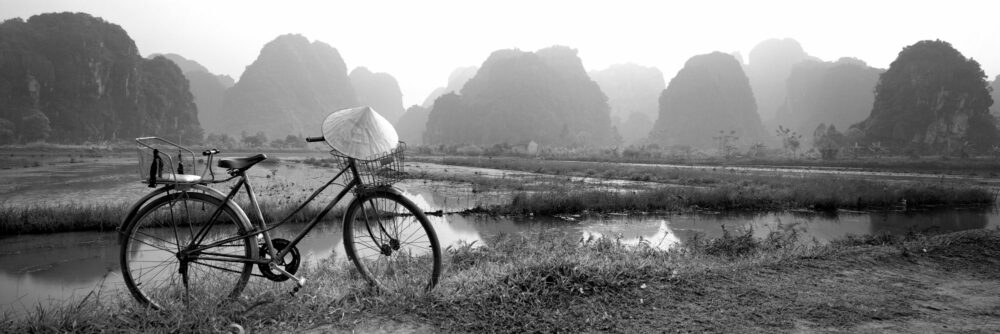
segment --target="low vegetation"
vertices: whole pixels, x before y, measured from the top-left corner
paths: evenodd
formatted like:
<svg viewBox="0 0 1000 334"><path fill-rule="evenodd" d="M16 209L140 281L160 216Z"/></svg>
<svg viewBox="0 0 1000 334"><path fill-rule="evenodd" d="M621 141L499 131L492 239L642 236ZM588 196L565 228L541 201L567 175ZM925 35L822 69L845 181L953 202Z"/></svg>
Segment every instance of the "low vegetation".
<svg viewBox="0 0 1000 334"><path fill-rule="evenodd" d="M7 205L0 205L0 236L18 234L45 233L80 231L113 231L118 229L132 204L128 203L106 204L88 204L73 203L67 204L21 206ZM260 204L266 220L272 224L282 220L294 211L298 206L285 201L262 201ZM289 221L294 222L305 222L318 215L323 208L317 205L309 205L298 212ZM328 220L341 217L345 208L340 206L335 208L324 217ZM251 207L248 203L242 203L242 207L247 211ZM248 212L249 217L255 216Z"/></svg>
<svg viewBox="0 0 1000 334"><path fill-rule="evenodd" d="M816 211L859 210L911 210L938 207L989 206L995 202L995 194L985 189L934 185L890 184L870 181L845 179L833 177L818 177L807 180L789 180L779 183L755 183L751 182L723 185L707 188L681 188L673 187L627 192L619 192L595 190L565 193L539 192L517 194L510 204L487 208L486 211L502 214L540 214L544 215L585 212L609 213L614 212L694 211L776 211L794 209L806 209Z"/></svg>
<svg viewBox="0 0 1000 334"><path fill-rule="evenodd" d="M710 211L770 211L793 210L833 211L842 210L914 210L943 207L990 206L996 201L996 193L986 188L959 183L898 181L879 180L834 175L799 173L753 173L715 168L697 169L603 163L590 163L520 159L445 158L439 163L540 173L535 179L542 182L524 182L526 178L492 178L487 176L419 175L424 178L491 185L485 189L510 189L525 190L515 194L509 204L480 208L476 211L503 214L558 214L586 212L608 213L613 212ZM646 183L646 187L620 191L575 185L565 180L572 177L582 177L606 180L636 181Z"/></svg>
<svg viewBox="0 0 1000 334"><path fill-rule="evenodd" d="M819 212L893 210L915 210L972 206L989 206L995 203L997 194L985 188L955 183L874 180L842 176L809 174L762 174L712 170L700 170L651 166L624 166L616 164L540 161L520 159L445 159L444 163L471 165L539 173L519 176L495 176L473 173L421 172L411 175L416 178L437 181L452 181L470 185L473 193L503 193L506 200L500 204L483 204L467 212L507 215L549 215L585 213L632 213L706 211L756 211L809 210ZM0 205L0 235L23 233L45 233L82 230L111 230L118 226L130 203L64 204L30 206ZM261 206L269 222L279 221L295 209L305 193L291 192L295 187L281 182L263 187L261 194L279 194L273 198L264 198ZM306 221L322 209L315 203L294 217L292 221ZM580 178L599 180L624 180L632 183L627 185L583 182ZM320 166L331 166L335 160L309 158L304 163Z"/></svg>
<svg viewBox="0 0 1000 334"><path fill-rule="evenodd" d="M663 251L643 243L630 247L614 239L580 239L579 235L545 232L526 235L498 235L481 244L467 244L447 249L445 277L431 294L419 296L380 295L366 288L347 264L323 263L306 271L311 283L293 297L286 293L292 284L262 287L223 307L194 307L156 311L138 307L125 296L89 296L83 301L31 311L27 317L3 319L1 325L13 332L93 332L116 331L171 332L274 332L310 330L314 332L408 330L412 332L564 332L594 331L639 332L658 331L701 332L858 331L868 327L903 332L934 330L929 325L985 332L1000 328L995 307L966 303L961 290L931 288L937 286L969 287L985 303L1000 299L994 279L1000 272L1000 230L979 230L932 236L923 235L856 237L826 245L802 245L794 235L775 233L764 239L752 239L750 231L734 231L716 239L689 240L684 246Z"/></svg>

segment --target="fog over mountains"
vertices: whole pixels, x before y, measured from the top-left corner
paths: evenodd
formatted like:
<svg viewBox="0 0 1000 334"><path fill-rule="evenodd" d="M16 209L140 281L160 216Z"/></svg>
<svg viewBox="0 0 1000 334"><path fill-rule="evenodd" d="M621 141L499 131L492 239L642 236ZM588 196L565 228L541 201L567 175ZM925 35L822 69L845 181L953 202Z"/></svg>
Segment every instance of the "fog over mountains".
<svg viewBox="0 0 1000 334"><path fill-rule="evenodd" d="M319 121L330 112L359 105L370 105L395 124L402 139L412 144L459 146L521 145L533 141L545 147L578 148L604 148L651 144L690 147L710 152L719 149L721 137L740 150L757 143L778 147L775 129L780 125L808 137L818 129L839 137L838 145L874 143L917 153L975 149L984 152L997 143L996 116L1000 115L1000 76L989 82L978 62L968 59L946 41L918 41L903 49L887 71L848 56L829 62L812 56L794 39L768 39L753 48L744 64L740 56L716 52L691 57L678 73L663 73L655 67L626 63L587 72L578 51L568 46L553 46L533 52L511 49L497 50L485 56L481 66L458 67L449 74L447 84L430 93L422 104L404 109L401 84L390 74L355 65L351 73L337 48L299 34L284 34L263 45L256 60L247 66L239 81L213 73L193 59L170 53L142 58L134 42L121 27L83 13L59 13L9 20L0 25L0 144L45 141L71 143L128 140L137 136L154 135L198 143L208 134L225 134L234 138L262 134L270 139L317 134Z"/></svg>
<svg viewBox="0 0 1000 334"><path fill-rule="evenodd" d="M773 125L773 119L778 109L783 103L788 94L787 78L796 64L807 59L820 61L808 55L797 41L793 39L788 38L784 39L769 39L758 44L750 51L745 70L753 90L758 111L763 121Z"/></svg>
<svg viewBox="0 0 1000 334"><path fill-rule="evenodd" d="M227 75L215 75L196 61L187 59L180 55L174 54L166 54L162 56L174 62L181 69L188 81L190 90L198 110L199 120L202 128L210 131L220 129L226 120L221 118L221 111L226 90L235 84L234 80ZM150 57L160 56L155 54Z"/></svg>
<svg viewBox="0 0 1000 334"><path fill-rule="evenodd" d="M466 82L467 82L475 76L478 71L479 67L475 66L470 66L466 67L459 67L452 71L448 77L447 86L438 88L431 92L424 101L422 105L425 108L429 109L433 106L434 100L443 95L448 93L459 92Z"/></svg>
<svg viewBox="0 0 1000 334"><path fill-rule="evenodd" d="M872 68L862 61L851 58L843 58L835 62L823 62L812 60L804 60L794 66L787 80L787 96L784 103L779 107L775 118L780 124L801 134L811 134L820 125L833 126L841 132L869 116L875 96L874 92L879 76L884 70Z"/></svg>
<svg viewBox="0 0 1000 334"><path fill-rule="evenodd" d="M386 73L374 73L364 67L358 67L351 71L349 77L357 95L358 105L367 105L373 108L392 123L396 124L398 120L402 115L404 111L403 106L403 96L398 83L395 78Z"/></svg>
<svg viewBox="0 0 1000 334"><path fill-rule="evenodd" d="M625 64L614 65L604 70L592 71L589 74L609 98L612 124L621 136L625 145L635 144L648 137L654 121L658 116L658 97L666 87L663 74L656 68L629 63Z"/></svg>
<svg viewBox="0 0 1000 334"><path fill-rule="evenodd" d="M440 87L431 92L424 101L422 105L414 105L409 107L395 125L401 139L406 142L412 144L423 144L423 138L426 128L431 108L432 108L436 99L447 93L452 93L457 94L468 80L474 77L479 68L475 66L459 67L452 71L448 78L448 84L444 87Z"/></svg>

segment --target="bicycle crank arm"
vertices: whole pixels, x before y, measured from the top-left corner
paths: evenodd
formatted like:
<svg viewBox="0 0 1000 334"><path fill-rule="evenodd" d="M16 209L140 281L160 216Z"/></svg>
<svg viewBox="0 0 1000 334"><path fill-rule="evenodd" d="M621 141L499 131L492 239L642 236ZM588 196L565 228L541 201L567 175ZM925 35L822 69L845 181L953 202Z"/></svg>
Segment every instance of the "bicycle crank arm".
<svg viewBox="0 0 1000 334"><path fill-rule="evenodd" d="M301 287L304 286L307 280L303 277L298 277L288 272L274 263L273 262L269 264L270 269L275 271L290 278L295 281L296 285L296 290Z"/></svg>

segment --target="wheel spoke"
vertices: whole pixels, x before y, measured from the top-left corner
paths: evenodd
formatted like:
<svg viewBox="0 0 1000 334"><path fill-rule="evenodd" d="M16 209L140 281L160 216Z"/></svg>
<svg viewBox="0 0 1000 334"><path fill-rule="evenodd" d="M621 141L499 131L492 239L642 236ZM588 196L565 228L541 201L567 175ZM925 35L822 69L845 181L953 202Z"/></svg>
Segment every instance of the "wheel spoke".
<svg viewBox="0 0 1000 334"><path fill-rule="evenodd" d="M216 240L245 235L245 226L230 209L223 206L222 201L206 194L183 192L175 192L156 199L144 206L134 219L129 222L125 230L127 237L121 247L122 269L126 284L136 299L155 308L159 308L178 302L189 302L192 298L212 302L218 302L238 294L245 286L252 272L251 263L199 260L197 254L248 258L252 257L251 238L247 237L186 255L180 255L200 229L195 226L212 226L202 236ZM205 211L214 212L219 207L223 208L212 225L207 225L210 217ZM181 259L186 258L186 276L181 273ZM165 240L164 236L175 239L177 243Z"/></svg>
<svg viewBox="0 0 1000 334"><path fill-rule="evenodd" d="M389 293L419 293L431 288L436 284L440 270L441 254L439 245L429 222L413 203L403 197L388 192L377 192L352 203L345 218L345 245L349 258L353 260L360 273L371 283L381 291ZM382 245L388 244L390 240L393 248L383 253Z"/></svg>

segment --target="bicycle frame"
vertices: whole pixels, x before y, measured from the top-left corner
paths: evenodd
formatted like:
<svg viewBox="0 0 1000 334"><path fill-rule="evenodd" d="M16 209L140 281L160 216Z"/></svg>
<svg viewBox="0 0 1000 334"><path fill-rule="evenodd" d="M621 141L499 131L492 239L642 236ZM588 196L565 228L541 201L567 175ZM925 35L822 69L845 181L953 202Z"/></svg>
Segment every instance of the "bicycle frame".
<svg viewBox="0 0 1000 334"><path fill-rule="evenodd" d="M356 166L355 159L351 158L346 166L321 187L315 190L299 207L273 226L268 226L248 178L243 170L233 177L239 179L226 196L223 203L230 203L239 192L241 188L245 189L251 204L260 222L260 226L253 226L254 230L238 236L228 238L195 248L193 246L202 242L206 234L212 227L223 210L222 206L218 207L209 220L209 223L202 227L183 251L187 253L199 253L198 258L216 261L261 264L268 264L271 260L265 260L259 255L253 259L240 256L201 252L208 249L250 236L256 236L263 239L272 259L283 259L329 212L338 203L352 190L361 184L359 173ZM288 222L290 218L311 202L329 186L349 171L353 177L327 206L309 222L307 226L291 241L289 245L279 252L275 250L269 232L274 229ZM227 182L233 178L216 182L216 183Z"/></svg>

